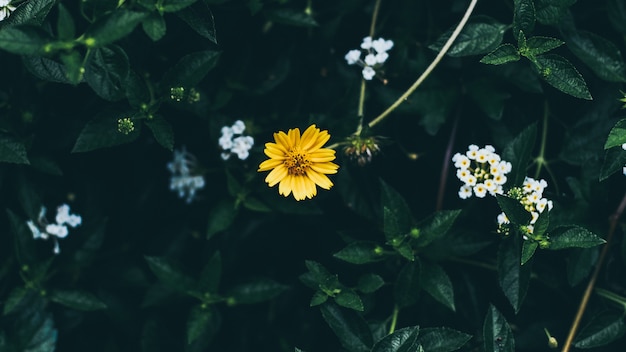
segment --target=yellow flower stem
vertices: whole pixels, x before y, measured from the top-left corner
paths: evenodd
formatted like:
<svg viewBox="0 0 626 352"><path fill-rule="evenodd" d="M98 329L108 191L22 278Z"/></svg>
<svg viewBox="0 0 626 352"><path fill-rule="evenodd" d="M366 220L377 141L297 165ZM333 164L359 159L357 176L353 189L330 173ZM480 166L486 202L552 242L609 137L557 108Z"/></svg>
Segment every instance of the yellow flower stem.
<svg viewBox="0 0 626 352"><path fill-rule="evenodd" d="M471 0L471 1L462 19L455 29L450 37L444 45L433 61L411 87L401 96L386 110L370 122L368 125L371 128L375 126L398 107L402 103L407 100L410 95L417 89L430 74L439 63L452 45L466 24L478 0Z"/></svg>
<svg viewBox="0 0 626 352"><path fill-rule="evenodd" d="M392 334L395 330L397 322L397 320L399 312L399 308L397 304L395 306L394 304L394 309L393 311L391 323L389 331L389 334Z"/></svg>
<svg viewBox="0 0 626 352"><path fill-rule="evenodd" d="M617 229L618 221L626 207L626 194L625 194L615 212L610 216L609 230L606 238L606 242L601 252L592 275L589 281L580 303L579 307L571 326L566 340L563 346L562 352L567 352L569 351L581 321L592 292L607 254L610 247L613 236Z"/></svg>

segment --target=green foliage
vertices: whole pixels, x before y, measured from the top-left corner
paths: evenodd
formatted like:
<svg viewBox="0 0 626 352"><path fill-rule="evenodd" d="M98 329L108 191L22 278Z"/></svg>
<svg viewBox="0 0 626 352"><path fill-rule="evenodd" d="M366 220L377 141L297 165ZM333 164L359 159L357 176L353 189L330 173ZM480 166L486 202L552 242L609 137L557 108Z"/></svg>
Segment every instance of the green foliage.
<svg viewBox="0 0 626 352"><path fill-rule="evenodd" d="M515 342L511 328L503 315L492 305L490 305L485 318L483 328L483 338L485 351L490 352L511 352L515 351Z"/></svg>

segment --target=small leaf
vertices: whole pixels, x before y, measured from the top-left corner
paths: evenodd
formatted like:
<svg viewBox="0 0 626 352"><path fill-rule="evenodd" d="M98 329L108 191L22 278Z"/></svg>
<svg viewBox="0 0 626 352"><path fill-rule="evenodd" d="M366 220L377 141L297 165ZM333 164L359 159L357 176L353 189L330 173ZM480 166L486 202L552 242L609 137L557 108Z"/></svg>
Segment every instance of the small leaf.
<svg viewBox="0 0 626 352"><path fill-rule="evenodd" d="M520 32L522 32L525 34L529 34L533 31L536 19L535 10L533 0L514 0L513 32L516 37L516 39Z"/></svg>
<svg viewBox="0 0 626 352"><path fill-rule="evenodd" d="M611 312L603 312L593 317L591 320L581 331L573 344L574 347L583 349L600 347L615 341L623 336L626 331L626 326L623 314L618 314Z"/></svg>
<svg viewBox="0 0 626 352"><path fill-rule="evenodd" d="M413 352L418 351L419 345L417 339L420 332L418 325L397 330L375 343L371 351L372 352Z"/></svg>
<svg viewBox="0 0 626 352"><path fill-rule="evenodd" d="M126 36L132 32L136 26L140 23L147 17L147 13L137 12L121 9L117 9L109 14L99 18L92 24L87 29L84 35L86 39L85 40L90 46L97 47L101 47L112 43ZM94 43L89 43L91 39Z"/></svg>
<svg viewBox="0 0 626 352"><path fill-rule="evenodd" d="M310 303L310 307L321 305L327 301L329 297L328 295L321 291L316 291L311 299Z"/></svg>
<svg viewBox="0 0 626 352"><path fill-rule="evenodd" d="M365 274L360 277L358 281L358 285L357 286L360 291L364 293L372 293L376 291L380 288L385 284L384 280L378 275L371 273L369 274Z"/></svg>
<svg viewBox="0 0 626 352"><path fill-rule="evenodd" d="M508 144L505 148L502 155L502 159L512 163L512 169L508 176L508 183L512 186L521 186L526 177L526 171L530 163L532 151L533 151L537 134L537 126L535 122L527 127Z"/></svg>
<svg viewBox="0 0 626 352"><path fill-rule="evenodd" d="M570 249L566 260L567 280L571 287L575 286L581 283L591 272L593 270L598 258L598 248L574 248Z"/></svg>
<svg viewBox="0 0 626 352"><path fill-rule="evenodd" d="M152 13L142 21L142 27L147 36L154 42L160 40L166 33L167 28L166 23L163 17L157 13Z"/></svg>
<svg viewBox="0 0 626 352"><path fill-rule="evenodd" d="M61 304L70 308L82 311L90 311L104 309L108 306L92 294L87 292L75 290L54 290L50 293L49 297L51 301Z"/></svg>
<svg viewBox="0 0 626 352"><path fill-rule="evenodd" d="M174 143L174 134L171 125L162 116L156 116L151 119L145 120L145 124L148 126L156 140L160 145L168 150L173 151Z"/></svg>
<svg viewBox="0 0 626 352"><path fill-rule="evenodd" d="M574 97L587 100L592 100L592 97L582 76L570 62L561 56L554 54L547 54L536 57L536 69L540 75L548 84L561 91Z"/></svg>
<svg viewBox="0 0 626 352"><path fill-rule="evenodd" d="M519 200L505 196L497 193L496 198L498 203L500 207L510 221L514 224L526 226L530 223L532 217L530 213L526 210Z"/></svg>
<svg viewBox="0 0 626 352"><path fill-rule="evenodd" d="M521 58L517 48L511 44L507 44L503 44L494 49L494 50L483 57L480 62L484 64L499 65L517 61Z"/></svg>
<svg viewBox="0 0 626 352"><path fill-rule="evenodd" d="M439 211L431 215L426 219L418 224L419 234L415 241L416 245L419 247L425 247L434 241L443 237L450 229L462 211L458 209L456 210L447 210Z"/></svg>
<svg viewBox="0 0 626 352"><path fill-rule="evenodd" d="M8 295L4 300L3 309L3 315L6 315L10 313L19 306L22 301L24 301L28 294L32 294L33 291L26 288L22 286L17 286L12 289Z"/></svg>
<svg viewBox="0 0 626 352"><path fill-rule="evenodd" d="M333 256L337 258L353 264L362 264L380 261L385 258L382 253L379 254L381 247L374 242L366 241L357 241L349 244L341 250L333 255Z"/></svg>
<svg viewBox="0 0 626 352"><path fill-rule="evenodd" d="M57 9L58 9L57 30L57 34L58 38L62 40L66 40L73 39L75 35L75 24L70 12L67 9L62 3L59 3Z"/></svg>
<svg viewBox="0 0 626 352"><path fill-rule="evenodd" d="M503 292L514 309L517 314L525 297L530 279L531 269L530 263L526 263L525 265L521 266L521 238L518 236L513 236L501 241L497 259L499 282Z"/></svg>
<svg viewBox="0 0 626 352"><path fill-rule="evenodd" d="M604 146L604 149L607 149L619 146L621 147L626 141L626 118L623 118L617 122L614 127L610 131Z"/></svg>
<svg viewBox="0 0 626 352"><path fill-rule="evenodd" d="M536 17L539 22L543 24L550 25L555 25L560 22L562 17L568 12L568 7L574 4L578 0L535 0Z"/></svg>
<svg viewBox="0 0 626 352"><path fill-rule="evenodd" d="M455 311L454 292L451 280L442 267L435 263L423 262L420 273L420 284L429 295L442 304L453 311Z"/></svg>
<svg viewBox="0 0 626 352"><path fill-rule="evenodd" d="M494 23L470 23L465 26L446 54L452 57L458 57L475 55L487 53L495 49L502 41L506 26L495 21ZM451 29L437 39L437 41L429 46L429 48L439 52L454 31Z"/></svg>
<svg viewBox="0 0 626 352"><path fill-rule="evenodd" d="M0 49L7 51L14 54L35 56L43 54L45 51L45 46L50 40L47 35L37 28L25 26L18 27L7 27L0 29Z"/></svg>
<svg viewBox="0 0 626 352"><path fill-rule="evenodd" d="M556 38L538 36L534 36L527 39L526 44L527 51L524 56L537 56L543 54L561 46L564 42Z"/></svg>
<svg viewBox="0 0 626 352"><path fill-rule="evenodd" d="M219 285L221 277L222 270L222 266L221 255L219 251L216 251L205 265L202 270L198 282L198 287L201 292L216 293L218 292Z"/></svg>
<svg viewBox="0 0 626 352"><path fill-rule="evenodd" d="M158 10L165 12L176 12L185 8L186 8L194 3L199 0L162 0L158 6Z"/></svg>
<svg viewBox="0 0 626 352"><path fill-rule="evenodd" d="M129 117L128 113L121 111L113 111L105 110L97 114L92 120L87 123L81 132L72 150L72 153L82 152L86 152L98 149L129 143L138 138L141 128L141 124L135 124L135 129L129 133L125 134L118 132L117 128L118 119Z"/></svg>
<svg viewBox="0 0 626 352"><path fill-rule="evenodd" d="M404 198L395 190L381 180L381 200L383 207L383 230L388 241L401 238L409 232L413 221L412 219L410 210Z"/></svg>
<svg viewBox="0 0 626 352"><path fill-rule="evenodd" d="M54 0L41 0L37 1L28 1L21 3L11 15L4 19L3 23L13 26L24 24L28 24L38 26L44 21L52 7L57 2Z"/></svg>
<svg viewBox="0 0 626 352"><path fill-rule="evenodd" d="M606 241L600 237L584 228L576 226L568 226L566 227L559 227L550 233L550 244L548 249L555 250L575 247L582 248L588 248L597 246L606 243Z"/></svg>
<svg viewBox="0 0 626 352"><path fill-rule="evenodd" d="M324 319L328 324L338 338L342 346L351 352L370 352L370 349L373 344L373 340L371 332L365 320L356 312L352 310L346 310L341 308L335 304L331 303L325 303L320 308Z"/></svg>
<svg viewBox="0 0 626 352"><path fill-rule="evenodd" d="M22 62L23 64L29 72L38 78L51 82L64 83L70 83L67 73L65 72L65 68L61 63L45 57L39 56L22 56Z"/></svg>
<svg viewBox="0 0 626 352"><path fill-rule="evenodd" d="M613 82L626 82L626 65L618 47L610 41L596 34L584 31L577 31L575 32L564 32L568 43L568 48L582 61L593 70L598 77L606 81Z"/></svg>
<svg viewBox="0 0 626 352"><path fill-rule="evenodd" d="M342 289L334 298L335 302L339 305L344 307L358 311L363 311L364 307L362 301L360 297L357 293L350 289Z"/></svg>
<svg viewBox="0 0 626 352"><path fill-rule="evenodd" d="M217 333L221 324L221 319L218 312L214 309L210 307L204 309L201 305L197 305L190 310L186 325L186 330L187 344L191 344L204 335L210 338Z"/></svg>
<svg viewBox="0 0 626 352"><path fill-rule="evenodd" d="M485 352L515 352L515 341L510 327L504 316L492 305L490 305L483 326L483 337Z"/></svg>
<svg viewBox="0 0 626 352"><path fill-rule="evenodd" d="M229 228L233 222L238 212L235 206L235 202L231 198L220 200L210 211L208 218L208 222L206 238L209 239L213 237L216 234L225 230Z"/></svg>
<svg viewBox="0 0 626 352"><path fill-rule="evenodd" d="M205 77L208 72L216 66L220 53L221 52L207 50L189 54L180 59L164 76L161 82L162 88L169 92L169 89L173 87L192 87L198 84Z"/></svg>
<svg viewBox="0 0 626 352"><path fill-rule="evenodd" d="M522 247L521 265L525 264L531 259L535 252L538 247L538 243L534 241L524 241Z"/></svg>
<svg viewBox="0 0 626 352"><path fill-rule="evenodd" d="M609 177L616 172L623 170L624 165L626 165L626 152L621 148L611 148L605 151L604 160L600 172L599 181L603 181Z"/></svg>
<svg viewBox="0 0 626 352"><path fill-rule="evenodd" d="M538 237L544 235L547 231L549 224L549 220L550 212L548 209L544 209L544 211L539 213L539 215L535 223L534 224L533 231L533 235Z"/></svg>
<svg viewBox="0 0 626 352"><path fill-rule="evenodd" d="M412 305L417 302L420 289L421 289L420 282L420 274L421 270L419 261L406 263L399 273L394 288L394 299L400 308L406 307Z"/></svg>
<svg viewBox="0 0 626 352"><path fill-rule="evenodd" d="M140 109L143 106L147 106L150 101L150 92L147 84L145 80L138 75L138 74L131 70L128 74L126 83L125 84L125 93L129 103L132 107Z"/></svg>
<svg viewBox="0 0 626 352"><path fill-rule="evenodd" d="M424 351L429 352L451 352L459 349L470 340L472 336L456 330L444 327L439 327L435 328L424 328L420 330L420 334L417 341L423 348Z"/></svg>
<svg viewBox="0 0 626 352"><path fill-rule="evenodd" d="M217 39L214 18L212 13L205 1L198 1L191 5L176 13L176 15L189 25L194 30L203 37L217 45Z"/></svg>
<svg viewBox="0 0 626 352"><path fill-rule="evenodd" d="M145 258L150 268L160 281L168 287L176 291L186 293L191 291L195 286L195 280L185 274L182 270L165 258L145 256Z"/></svg>
<svg viewBox="0 0 626 352"><path fill-rule="evenodd" d="M271 10L266 12L267 17L272 21L283 24L292 26L305 27L315 27L319 25L312 16L308 14L303 11L298 11L290 9L286 9L281 9Z"/></svg>
<svg viewBox="0 0 626 352"><path fill-rule="evenodd" d="M19 164L28 164L30 163L27 157L26 149L23 143L16 138L6 133L0 132L0 162L14 163Z"/></svg>
<svg viewBox="0 0 626 352"><path fill-rule="evenodd" d="M272 299L287 289L287 286L266 278L256 278L245 283L237 285L227 291L227 296L232 300L230 304L251 304L258 303Z"/></svg>
<svg viewBox="0 0 626 352"><path fill-rule="evenodd" d="M94 91L102 98L111 101L116 101L126 97L125 84L129 74L130 66L126 52L120 47L112 44L111 46L98 48L92 51L87 67L85 69L85 80Z"/></svg>

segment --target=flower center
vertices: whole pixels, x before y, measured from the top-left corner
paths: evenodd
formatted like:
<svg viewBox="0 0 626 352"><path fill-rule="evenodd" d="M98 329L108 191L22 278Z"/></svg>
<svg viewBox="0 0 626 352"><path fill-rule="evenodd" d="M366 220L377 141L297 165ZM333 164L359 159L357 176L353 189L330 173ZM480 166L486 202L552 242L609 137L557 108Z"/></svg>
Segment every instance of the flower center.
<svg viewBox="0 0 626 352"><path fill-rule="evenodd" d="M306 169L310 166L311 162L309 159L308 153L302 151L296 148L291 148L287 154L287 158L284 160L284 164L287 168L290 175L305 175Z"/></svg>

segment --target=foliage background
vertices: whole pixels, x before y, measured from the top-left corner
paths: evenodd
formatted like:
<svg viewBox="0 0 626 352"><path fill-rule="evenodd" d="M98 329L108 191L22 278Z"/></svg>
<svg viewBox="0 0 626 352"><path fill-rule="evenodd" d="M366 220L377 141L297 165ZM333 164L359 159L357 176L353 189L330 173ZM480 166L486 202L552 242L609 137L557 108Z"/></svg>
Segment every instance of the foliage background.
<svg viewBox="0 0 626 352"><path fill-rule="evenodd" d="M0 351L209 351L294 351L365 351L390 331L396 306L400 306L395 329L420 326L422 335L407 334L404 349L432 351L549 350L544 327L563 344L602 246L558 251L539 250L514 278L522 286L519 306L511 305L512 293L498 283L504 269L497 253L513 240L496 235L495 217L500 210L495 198L460 200L448 152L463 152L468 144L492 145L518 161L538 156L542 140L551 174L543 167L515 171L548 180L547 196L555 202L549 226L577 224L605 239L611 231L608 220L620 203L625 186L620 175L613 175L626 161L621 148L604 149L608 134L620 119L626 69L620 51L624 49L626 7L620 0L592 1L559 0L479 1L469 23L491 24L487 31L474 26L411 97L371 132L385 138L381 153L363 168L338 151L339 173L332 178L336 186L303 203L279 196L256 171L272 132L314 124L331 132L333 144L355 132L361 79L359 69L347 65L343 56L368 34L375 1L351 0L328 2L240 0L158 1L71 1L27 0L0 27L0 160L0 223L3 243L0 247ZM411 85L436 55L444 33L458 23L469 1L395 1L382 1L374 35L395 40L383 73L388 82L367 81L364 121L371 121ZM610 352L624 343L625 247L620 222L596 284L615 299L594 293L583 318L583 326L597 317L575 345ZM555 90L527 60L492 66L479 61L502 43L520 44L515 30L521 27L526 35L556 38L566 43L550 52L570 60L585 82L563 75ZM33 240L25 221L36 218L42 204L51 209L67 201L84 222L61 242L61 254L52 256L51 243ZM189 206L168 189L172 150L184 146L199 159L208 185ZM398 216L417 219L411 228L431 226L434 242L411 247L415 262L403 257L387 232L383 207L398 209ZM256 143L248 160L220 160L218 141L220 128L242 118ZM347 302L310 307L311 298L322 285L304 273L320 270L319 264L338 276L343 291L354 293ZM332 255L360 240L385 247L385 255L358 266ZM170 100L170 88L182 86L200 93L198 102ZM127 136L117 131L117 119L132 116L136 129ZM374 274L385 282L380 288L358 281ZM427 328L436 328L445 338L428 340ZM438 272L433 265L445 270L443 276L427 279L419 274ZM320 272L321 280L335 286L333 275ZM532 29L519 16L531 16L538 21ZM486 337L491 329L505 331L490 342ZM531 279L524 300L524 275ZM371 252L358 252L356 258L371 258ZM615 141L626 143L618 128ZM521 133L534 124L537 133ZM367 321L374 337L362 328ZM515 338L505 337L509 325Z"/></svg>

